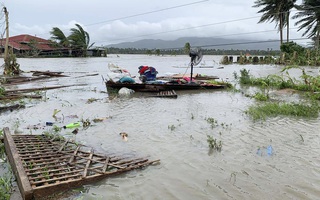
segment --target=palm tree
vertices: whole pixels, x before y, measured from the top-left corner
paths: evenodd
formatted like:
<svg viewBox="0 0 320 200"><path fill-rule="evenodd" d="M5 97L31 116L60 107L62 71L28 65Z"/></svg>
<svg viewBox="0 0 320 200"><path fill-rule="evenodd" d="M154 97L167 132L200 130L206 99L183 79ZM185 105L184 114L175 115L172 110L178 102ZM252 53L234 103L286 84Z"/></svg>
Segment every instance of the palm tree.
<svg viewBox="0 0 320 200"><path fill-rule="evenodd" d="M64 47L69 47L70 44L68 39L65 35L62 30L57 27L54 27L50 33L52 35L51 39L58 42L58 44L62 45Z"/></svg>
<svg viewBox="0 0 320 200"><path fill-rule="evenodd" d="M287 42L289 42L289 34L290 26L289 28L290 15L290 11L297 6L295 5L297 4L295 4L297 0L284 0L282 3L283 7L282 12L286 13L285 14L285 19L284 24L287 28Z"/></svg>
<svg viewBox="0 0 320 200"><path fill-rule="evenodd" d="M78 24L74 24L78 27L70 29L71 33L72 34L68 36L68 40L69 40L72 47L72 48L77 50L78 52L77 56L78 55L86 57L87 55L87 50L94 45L94 43L90 44L90 37L88 33L89 32L84 31L84 29Z"/></svg>
<svg viewBox="0 0 320 200"><path fill-rule="evenodd" d="M319 0L304 0L301 6L297 7L299 11L293 16L293 20L294 19L302 18L300 20L295 23L295 25L300 25L298 31L305 29L305 32L301 35L303 36L307 35L308 38L316 38L315 41L315 48L317 49L319 48L320 24L320 13Z"/></svg>
<svg viewBox="0 0 320 200"><path fill-rule="evenodd" d="M257 12L259 13L263 13L258 23L266 22L270 21L271 22L276 22L276 29L277 27L280 33L280 42L282 45L283 41L283 29L286 25L287 27L287 41L289 41L289 20L290 10L294 7L296 0L256 0L254 3L256 4L252 7L263 7L262 9Z"/></svg>

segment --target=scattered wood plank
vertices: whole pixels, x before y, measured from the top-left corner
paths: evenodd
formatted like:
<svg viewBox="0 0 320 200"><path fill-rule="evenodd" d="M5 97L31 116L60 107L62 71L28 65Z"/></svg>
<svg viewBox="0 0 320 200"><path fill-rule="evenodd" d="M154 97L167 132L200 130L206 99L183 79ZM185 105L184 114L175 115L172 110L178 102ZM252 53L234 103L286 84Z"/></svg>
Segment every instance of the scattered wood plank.
<svg viewBox="0 0 320 200"><path fill-rule="evenodd" d="M96 73L94 74L90 74L74 77L77 78L78 78L90 76L96 76L100 74Z"/></svg>
<svg viewBox="0 0 320 200"><path fill-rule="evenodd" d="M15 109L25 108L25 106L20 104L17 104L13 105L0 107L0 112L1 112L10 111L8 110L13 111Z"/></svg>
<svg viewBox="0 0 320 200"><path fill-rule="evenodd" d="M2 96L1 95L0 100L15 100L25 98L36 99L40 99L43 97L40 95L34 95L18 94L7 94L9 95Z"/></svg>
<svg viewBox="0 0 320 200"><path fill-rule="evenodd" d="M23 94L25 93L47 90L56 89L68 87L77 86L84 86L88 84L74 84L72 85L54 86L43 87L37 88L28 88L22 89L6 90L4 91L3 96L0 96L0 100L15 100L23 98L37 99L41 99L42 97L41 95Z"/></svg>
<svg viewBox="0 0 320 200"><path fill-rule="evenodd" d="M45 90L56 89L68 87L77 86L84 86L88 84L71 84L73 85L69 85L55 86L47 86L36 88L19 89L10 90L6 90L5 93L5 94L14 93L25 93L37 91L41 90Z"/></svg>
<svg viewBox="0 0 320 200"><path fill-rule="evenodd" d="M2 82L3 82L3 85L15 85L23 83L25 83L38 80L47 79L52 77L48 76L34 77L25 77L19 76L21 77L8 77L4 78Z"/></svg>
<svg viewBox="0 0 320 200"><path fill-rule="evenodd" d="M60 72L44 71L29 71L33 73L32 76L40 76L44 75L52 77L69 77L69 76L61 74L64 72Z"/></svg>

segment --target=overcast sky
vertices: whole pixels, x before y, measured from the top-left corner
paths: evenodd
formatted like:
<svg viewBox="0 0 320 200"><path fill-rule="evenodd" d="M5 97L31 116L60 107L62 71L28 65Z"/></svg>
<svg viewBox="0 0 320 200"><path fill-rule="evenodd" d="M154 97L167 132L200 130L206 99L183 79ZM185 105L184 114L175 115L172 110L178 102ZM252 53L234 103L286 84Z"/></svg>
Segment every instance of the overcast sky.
<svg viewBox="0 0 320 200"><path fill-rule="evenodd" d="M275 29L275 23L268 23L256 24L262 15L256 13L260 8L253 8L254 0L151 0L117 0L113 1L99 0L48 0L44 1L34 0L2 0L3 5L6 6L9 13L10 32L10 36L22 34L28 34L47 39L51 37L49 33L53 27L58 27L68 36L70 28L74 28L76 23L80 24L90 35L91 43L95 43L96 46L118 43L126 41L136 41L142 39L159 39L172 40L181 37L188 37L192 36L201 37L209 37L240 38L260 40L279 39L279 35ZM297 32L297 28L292 21L291 28L290 38L294 39L301 38L301 32ZM4 30L3 22L5 20L2 17L1 28L2 34ZM297 1L301 4L301 0ZM296 12L292 11L292 15Z"/></svg>

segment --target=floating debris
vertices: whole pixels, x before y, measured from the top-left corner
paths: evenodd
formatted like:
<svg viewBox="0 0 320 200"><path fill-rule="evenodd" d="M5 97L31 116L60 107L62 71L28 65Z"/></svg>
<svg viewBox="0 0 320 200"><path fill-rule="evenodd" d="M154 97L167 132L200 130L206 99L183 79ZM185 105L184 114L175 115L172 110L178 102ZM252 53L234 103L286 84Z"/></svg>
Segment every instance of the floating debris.
<svg viewBox="0 0 320 200"><path fill-rule="evenodd" d="M119 134L125 142L126 141L127 141L128 134L124 132L123 132L119 133Z"/></svg>
<svg viewBox="0 0 320 200"><path fill-rule="evenodd" d="M73 134L77 134L79 130L78 128L74 129L72 132Z"/></svg>
<svg viewBox="0 0 320 200"><path fill-rule="evenodd" d="M16 109L25 108L25 105L17 104L8 106L0 107L0 112L11 111L11 112Z"/></svg>
<svg viewBox="0 0 320 200"><path fill-rule="evenodd" d="M96 123L104 121L104 120L109 118L105 117L103 118L97 118L93 119L93 122Z"/></svg>
<svg viewBox="0 0 320 200"><path fill-rule="evenodd" d="M73 122L75 123L71 123L64 126L62 127L66 129L67 128L73 128L81 126L80 122Z"/></svg>
<svg viewBox="0 0 320 200"><path fill-rule="evenodd" d="M54 109L52 117L54 117L55 119L56 115L57 114L62 110Z"/></svg>

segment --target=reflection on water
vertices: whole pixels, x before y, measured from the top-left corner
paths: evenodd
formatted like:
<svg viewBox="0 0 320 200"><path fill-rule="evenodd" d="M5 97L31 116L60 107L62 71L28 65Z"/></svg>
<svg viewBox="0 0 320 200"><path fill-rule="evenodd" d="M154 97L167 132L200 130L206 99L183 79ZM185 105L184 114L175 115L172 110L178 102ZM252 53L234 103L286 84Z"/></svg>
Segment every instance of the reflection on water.
<svg viewBox="0 0 320 200"><path fill-rule="evenodd" d="M262 122L253 122L243 111L256 102L239 93L222 90L214 91L200 91L185 92L177 91L178 99L151 98L146 94L137 93L128 98L110 97L103 82L103 78L107 78L107 64L111 62L129 70L132 74L137 75L139 65L149 65L155 67L161 76L168 72L184 73L187 69L171 67L187 65L189 61L188 56L162 56L124 55L112 56L106 58L18 59L23 71L40 70L62 71L71 77L53 79L20 85L18 87L33 87L78 84L83 83L88 85L45 91L46 100L24 100L27 108L0 114L1 125L10 127L12 131L19 129L26 133L38 134L53 128L45 126L45 122L50 121L59 126L83 119L108 118L102 122L93 123L88 129L82 130L75 136L67 129L61 131L64 136L74 138L79 142L95 147L97 150L119 155L120 154L143 156L161 160L160 164L106 179L97 183L86 185L82 195L83 199L316 199L319 195L320 185L319 181L320 163L318 156L320 148L319 128L320 124L318 119L307 119L283 117L272 118ZM238 73L243 68L249 69L254 76L264 76L280 72L282 67L276 66L231 65L219 70L217 65L213 68L196 68L195 73L217 76L234 84L233 73ZM222 142L222 152L208 152L207 134ZM205 63L219 62L220 57L204 56ZM273 149L272 155L264 153L256 154L259 148L264 151L270 145ZM128 142L123 141L119 135L120 131L128 133ZM52 118L54 108L61 110L56 121ZM25 127L40 124L42 128L37 130L29 130ZM98 76L78 77L89 73L99 73ZM292 76L300 77L299 71L289 71ZM208 117L218 122L213 126L208 122ZM290 95L284 99L294 100L299 97ZM310 68L311 73L317 74L317 69ZM78 120L67 116L79 116ZM67 199L78 199L78 195ZM97 100L89 103L90 98ZM10 86L10 90L18 86Z"/></svg>

